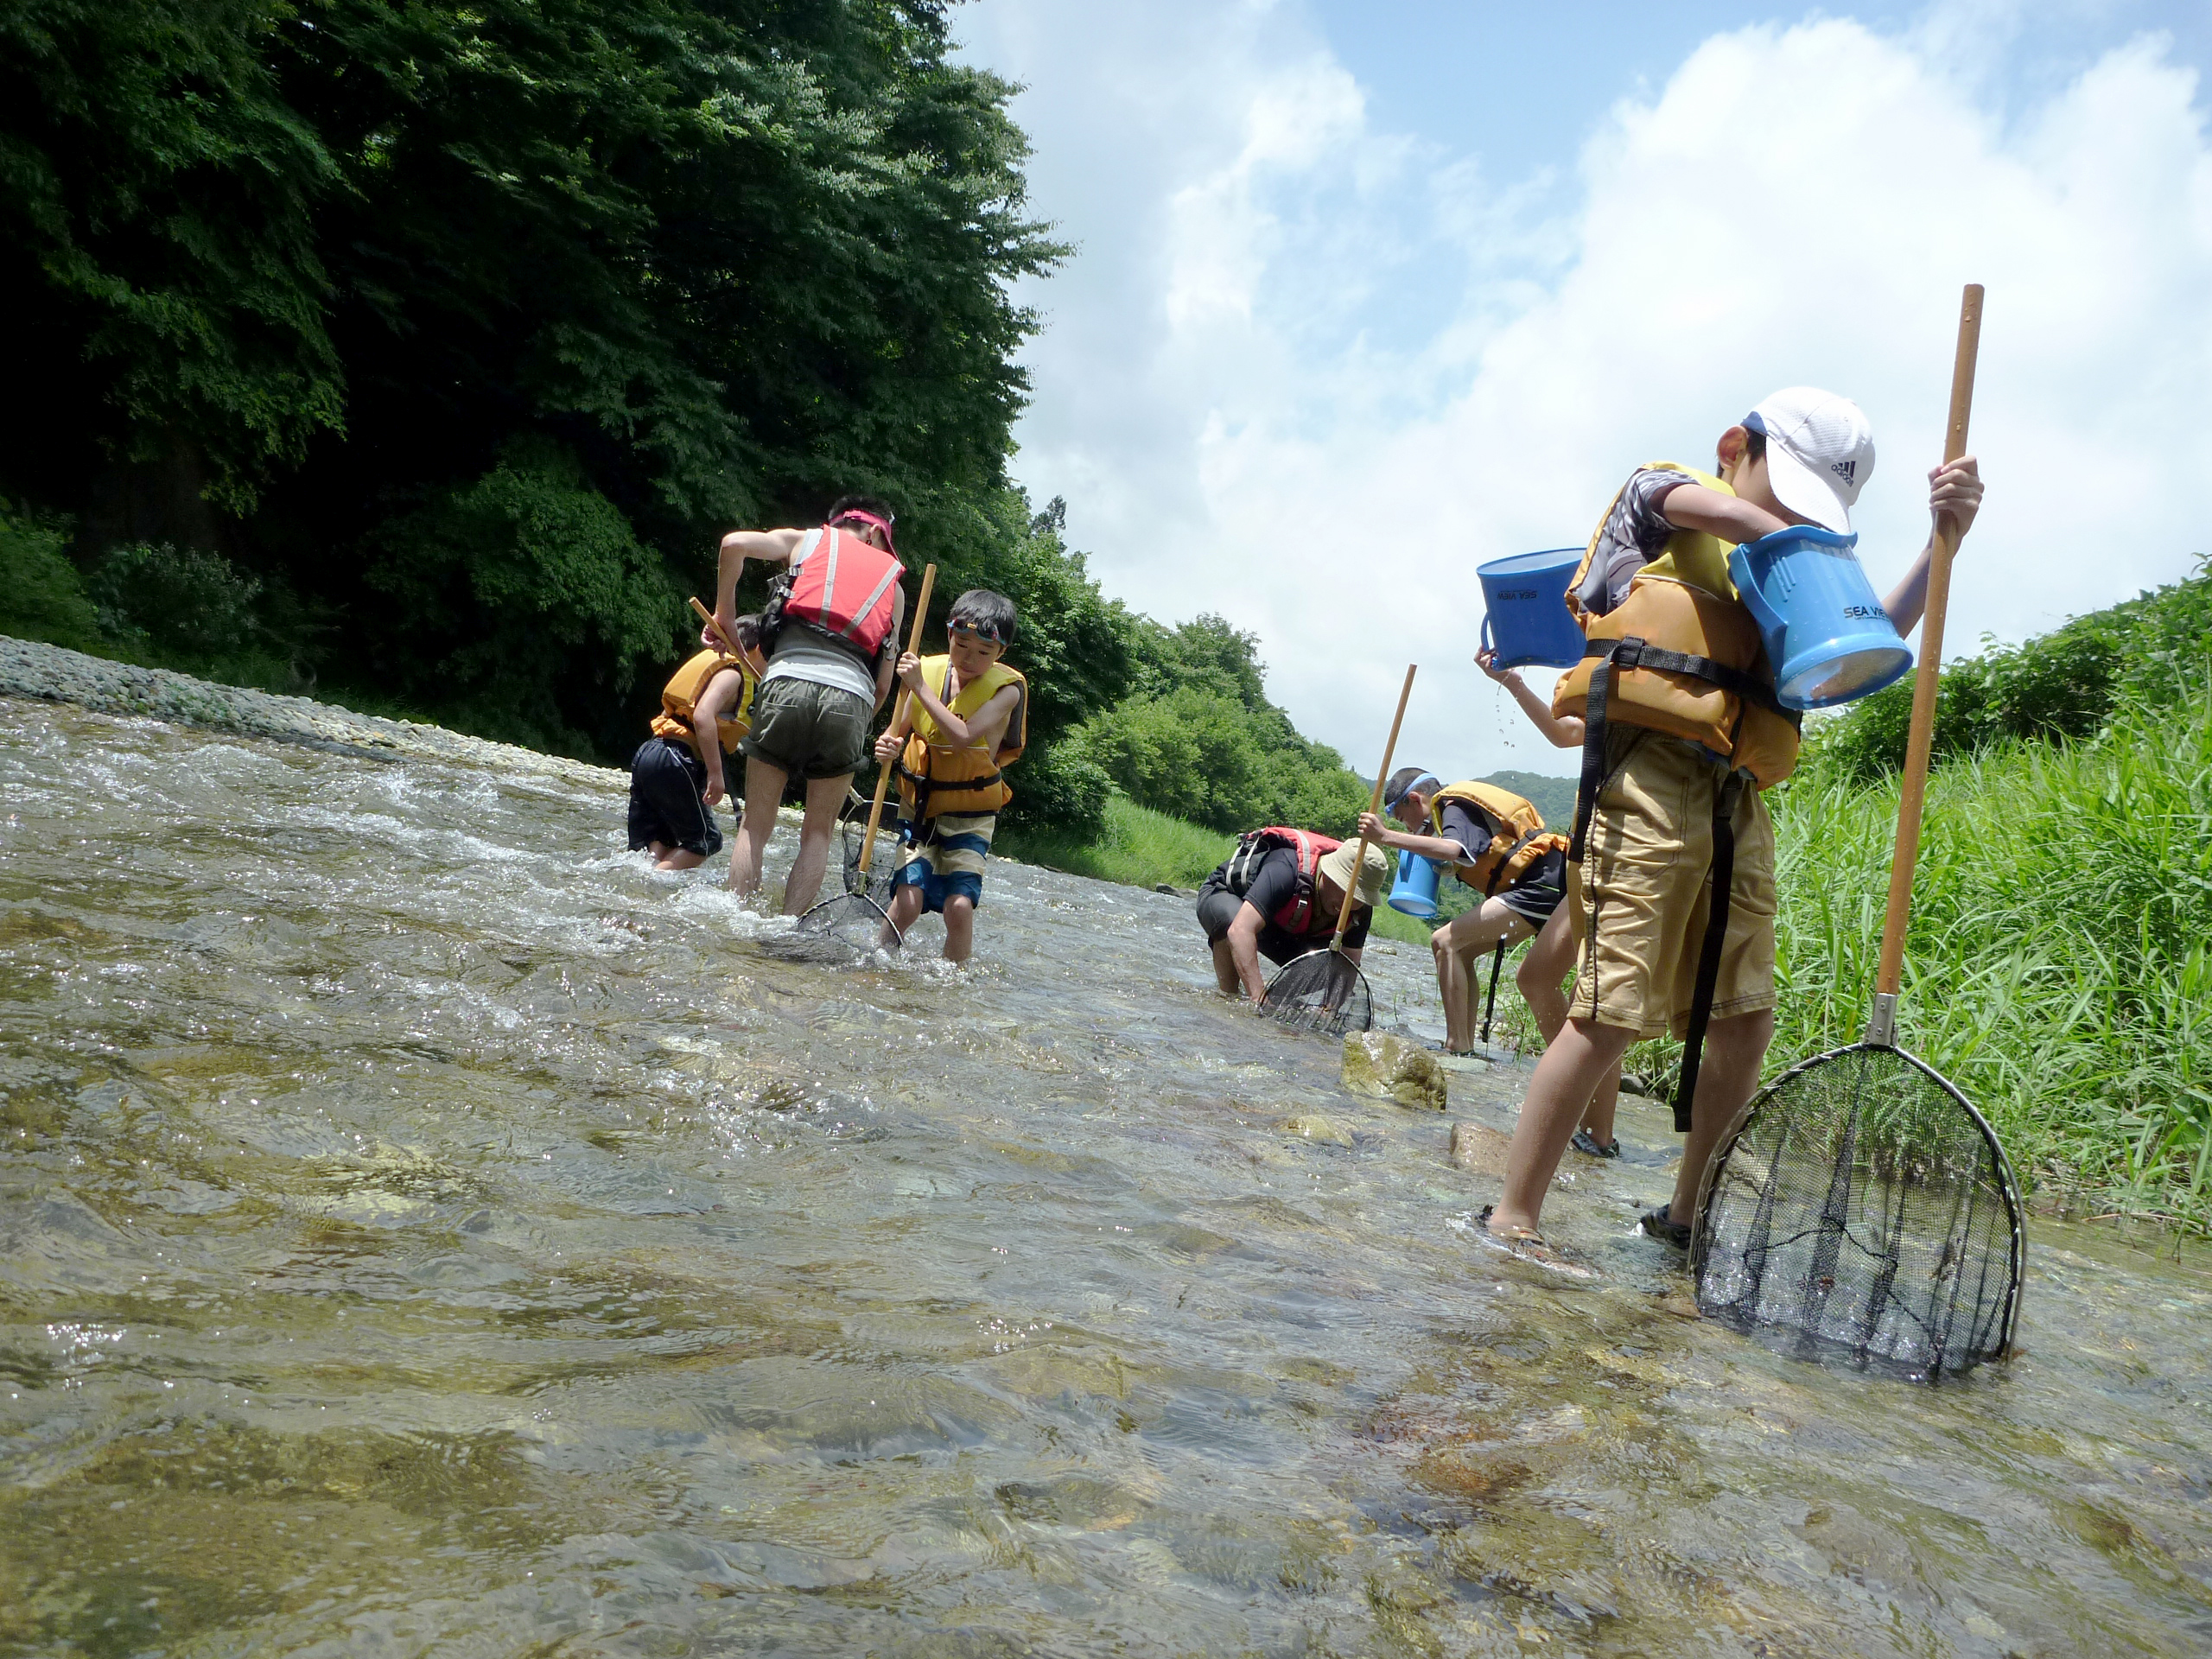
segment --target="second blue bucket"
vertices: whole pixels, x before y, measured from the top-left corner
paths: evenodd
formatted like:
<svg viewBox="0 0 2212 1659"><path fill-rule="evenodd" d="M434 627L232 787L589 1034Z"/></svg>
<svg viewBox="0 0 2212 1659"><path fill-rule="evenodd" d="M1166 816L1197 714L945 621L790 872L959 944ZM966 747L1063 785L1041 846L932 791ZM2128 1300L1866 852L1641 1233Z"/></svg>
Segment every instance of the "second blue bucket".
<svg viewBox="0 0 2212 1659"><path fill-rule="evenodd" d="M1486 609L1482 632L1483 646L1497 650L1498 668L1535 666L1569 668L1580 661L1586 640L1565 602L1567 586L1586 550L1579 547L1538 551L1493 561L1478 567L1477 574L1484 590Z"/></svg>
<svg viewBox="0 0 2212 1659"><path fill-rule="evenodd" d="M1793 526L1732 550L1729 563L1732 579L1758 625L1782 704L1795 710L1827 708L1863 697L1895 682L1911 668L1913 658L1854 556L1856 537L1812 526Z"/></svg>
<svg viewBox="0 0 2212 1659"><path fill-rule="evenodd" d="M1436 899L1440 877L1439 867L1428 858L1402 849L1399 853L1395 883L1387 902L1393 909L1425 920L1436 915L1439 908Z"/></svg>

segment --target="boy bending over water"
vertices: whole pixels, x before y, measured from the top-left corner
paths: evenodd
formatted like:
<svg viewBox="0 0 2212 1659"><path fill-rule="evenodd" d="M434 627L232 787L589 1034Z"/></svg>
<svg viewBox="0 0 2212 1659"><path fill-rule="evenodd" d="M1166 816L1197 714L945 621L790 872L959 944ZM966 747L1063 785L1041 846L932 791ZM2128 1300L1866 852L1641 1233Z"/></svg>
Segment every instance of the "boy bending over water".
<svg viewBox="0 0 2212 1659"><path fill-rule="evenodd" d="M662 872L694 868L721 850L723 838L710 810L725 796L724 754L735 752L747 732L753 688L765 666L758 652L758 618L748 615L734 619L731 637L738 650L733 654L711 626L702 630L702 650L682 665L664 689L661 711L652 720L652 734L633 754L628 811L628 848L649 851ZM702 731L715 734L702 741Z"/></svg>

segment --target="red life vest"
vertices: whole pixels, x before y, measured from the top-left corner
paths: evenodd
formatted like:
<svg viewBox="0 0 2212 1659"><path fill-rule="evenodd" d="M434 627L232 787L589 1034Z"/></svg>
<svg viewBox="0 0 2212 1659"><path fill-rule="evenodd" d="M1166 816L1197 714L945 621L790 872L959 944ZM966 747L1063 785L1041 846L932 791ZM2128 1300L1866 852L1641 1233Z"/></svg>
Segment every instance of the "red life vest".
<svg viewBox="0 0 2212 1659"><path fill-rule="evenodd" d="M893 629L895 588L905 571L900 562L852 533L824 526L812 546L801 554L791 574L791 586L781 609L784 621L801 623L852 651L873 667Z"/></svg>
<svg viewBox="0 0 2212 1659"><path fill-rule="evenodd" d="M1293 896L1268 919L1274 925L1296 938L1313 931L1315 917L1315 890L1317 868L1321 859L1341 845L1340 841L1309 831L1281 826L1269 826L1243 835L1228 864L1227 889L1242 898L1256 878L1262 861L1276 848L1292 848L1297 858L1297 880ZM1332 918L1321 919L1333 926Z"/></svg>

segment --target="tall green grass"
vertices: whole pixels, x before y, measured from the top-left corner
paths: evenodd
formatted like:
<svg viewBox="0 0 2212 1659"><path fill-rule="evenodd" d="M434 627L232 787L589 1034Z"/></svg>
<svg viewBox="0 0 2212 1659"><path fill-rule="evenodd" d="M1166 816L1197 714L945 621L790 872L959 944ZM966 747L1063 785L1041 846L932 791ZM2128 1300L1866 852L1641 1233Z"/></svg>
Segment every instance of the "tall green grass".
<svg viewBox="0 0 2212 1659"><path fill-rule="evenodd" d="M1003 828L997 836L993 849L1018 861L1124 885L1194 888L1232 851L1236 837L1210 830L1140 805L1117 791L1108 798L1104 833L1092 839L1054 833L1049 829Z"/></svg>
<svg viewBox="0 0 2212 1659"><path fill-rule="evenodd" d="M1901 1040L1959 1085L1993 1120L2018 1166L2101 1211L2165 1217L2202 1230L2212 1224L2212 686L2162 707L2124 706L2098 734L2082 741L2004 743L1938 768L1930 781L1900 1009ZM1897 780L1860 786L1815 765L1772 797L1779 848L1779 1026L1772 1058L1777 1065L1859 1037L1871 1001L1897 808Z"/></svg>
<svg viewBox="0 0 2212 1659"><path fill-rule="evenodd" d="M1899 1014L1900 1041L1957 1084L1993 1122L2023 1179L2086 1213L2152 1218L2212 1232L2212 683L2164 705L2125 704L2086 740L2005 741L1947 762L1930 779ZM1767 1071L1859 1039L1871 1006L1897 812L1897 779L1863 784L1847 768L1821 765L1816 745L1803 772L1769 796L1778 842L1777 1027ZM1541 1042L1519 997L1500 991L1500 1039L1535 1052ZM1681 1048L1670 1040L1638 1046L1628 1065L1669 1090Z"/></svg>

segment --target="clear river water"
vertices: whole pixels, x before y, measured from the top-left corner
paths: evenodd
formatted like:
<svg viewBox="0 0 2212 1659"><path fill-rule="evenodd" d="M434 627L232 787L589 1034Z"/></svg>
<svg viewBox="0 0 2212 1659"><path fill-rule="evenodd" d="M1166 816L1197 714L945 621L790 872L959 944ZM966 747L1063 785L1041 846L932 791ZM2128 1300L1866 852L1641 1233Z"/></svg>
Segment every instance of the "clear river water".
<svg viewBox="0 0 2212 1659"><path fill-rule="evenodd" d="M1632 1231L1637 1208L1665 1194L1674 1141L1656 1106L1629 1102L1620 1164L1573 1159L1546 1225L1601 1276L1575 1283L1471 1244L1463 1227L1496 1185L1448 1161L1453 1122L1509 1128L1524 1072L1455 1072L1447 1116L1347 1096L1333 1044L1280 1031L1216 996L1187 900L995 862L970 969L794 966L707 872L664 878L622 850L622 786L363 760L0 699L0 1653L52 1655L2202 1655L2212 1651L2212 1281L2203 1255L2046 1219L2034 1227L2019 1357L1936 1389L1809 1367L1696 1319L1677 1259ZM1423 951L1375 952L1378 1001L1418 1027L1434 1011ZM1287 1119L1319 1113L1342 1135L1290 1135Z"/></svg>

